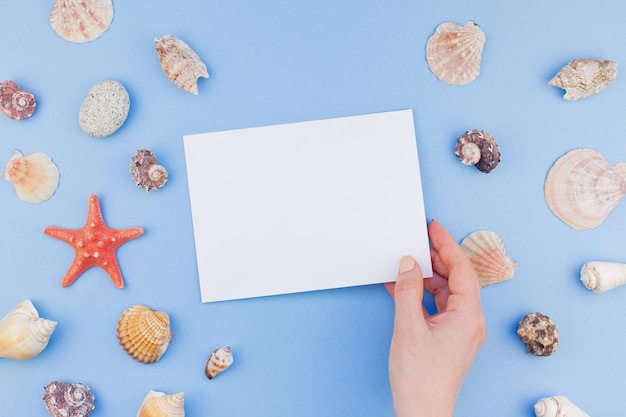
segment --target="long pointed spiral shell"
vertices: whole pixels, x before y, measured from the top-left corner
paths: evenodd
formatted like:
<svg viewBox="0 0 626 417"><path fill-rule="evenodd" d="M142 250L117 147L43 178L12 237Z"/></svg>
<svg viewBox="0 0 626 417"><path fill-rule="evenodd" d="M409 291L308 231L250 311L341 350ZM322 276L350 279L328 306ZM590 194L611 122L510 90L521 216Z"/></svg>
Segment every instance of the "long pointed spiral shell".
<svg viewBox="0 0 626 417"><path fill-rule="evenodd" d="M172 35L166 35L158 39L154 39L154 46L159 57L162 68L167 78L180 88L197 96L198 92L197 80L201 77L208 78L209 76L206 66L201 59L191 47L182 40Z"/></svg>
<svg viewBox="0 0 626 417"><path fill-rule="evenodd" d="M122 314L119 320L117 330L119 342L129 355L138 361L146 364L158 361L167 349L172 338L172 333L170 327L170 319L167 313L160 311L155 311L143 305L134 305L125 310Z"/></svg>
<svg viewBox="0 0 626 417"><path fill-rule="evenodd" d="M479 284L481 288L512 278L517 270L517 263L508 257L502 239L496 234L490 231L482 230L470 234L464 238L460 245L466 255L471 261L478 278Z"/></svg>
<svg viewBox="0 0 626 417"><path fill-rule="evenodd" d="M17 195L22 201L33 204L39 204L49 199L57 190L59 183L59 171L49 155L43 152L35 152L25 156L19 150L14 150L5 168L0 177L12 183Z"/></svg>
<svg viewBox="0 0 626 417"><path fill-rule="evenodd" d="M69 384L62 381L54 381L45 387L45 393L43 399L46 404L46 408L53 417L88 417L95 408L95 398L90 388L82 383Z"/></svg>
<svg viewBox="0 0 626 417"><path fill-rule="evenodd" d="M534 406L536 417L590 417L588 414L575 405L565 396L553 396L539 399Z"/></svg>
<svg viewBox="0 0 626 417"><path fill-rule="evenodd" d="M585 287L596 293L603 293L618 287L622 285L626 284L626 264L622 263L592 261L584 264L580 272L580 279Z"/></svg>
<svg viewBox="0 0 626 417"><path fill-rule="evenodd" d="M38 317L40 316L30 300L25 300L12 309L0 322L0 357L20 360L32 358L42 352L48 344L50 338L58 322Z"/></svg>
<svg viewBox="0 0 626 417"><path fill-rule="evenodd" d="M101 36L109 27L113 19L114 12L112 0L56 0L50 15L50 25L55 32L64 39L71 42L82 43L93 40Z"/></svg>
<svg viewBox="0 0 626 417"><path fill-rule="evenodd" d="M576 100L590 96L603 90L616 78L617 72L617 62L607 60L587 59L577 59L572 61L560 69L558 73L548 82L549 85L559 87L566 91L563 97L566 100Z"/></svg>
<svg viewBox="0 0 626 417"><path fill-rule="evenodd" d="M167 394L151 390L146 396L143 401L138 412L137 417L176 417L174 416L184 417L185 413L184 408L184 393L182 392L171 394Z"/></svg>
<svg viewBox="0 0 626 417"><path fill-rule="evenodd" d="M220 348L213 351L208 360L205 368L205 372L208 378L212 379L220 373L228 369L232 365L233 361L233 356L232 351L230 346L226 347Z"/></svg>

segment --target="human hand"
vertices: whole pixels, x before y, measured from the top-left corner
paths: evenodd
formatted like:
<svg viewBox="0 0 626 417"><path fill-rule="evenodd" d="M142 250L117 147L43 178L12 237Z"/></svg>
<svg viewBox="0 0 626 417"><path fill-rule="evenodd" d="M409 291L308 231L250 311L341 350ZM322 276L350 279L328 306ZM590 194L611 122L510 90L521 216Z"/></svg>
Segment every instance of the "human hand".
<svg viewBox="0 0 626 417"><path fill-rule="evenodd" d="M475 357L486 338L486 328L480 302L479 286L475 272L469 260L452 236L438 223L434 220L429 223L428 232L432 245L431 252L434 274L434 278L424 279L419 266L411 256L401 258L397 282L384 284L395 301L395 319L389 359L389 376L396 417L453 417L456 401L463 381ZM433 294L438 313L430 315L422 305L424 287Z"/></svg>

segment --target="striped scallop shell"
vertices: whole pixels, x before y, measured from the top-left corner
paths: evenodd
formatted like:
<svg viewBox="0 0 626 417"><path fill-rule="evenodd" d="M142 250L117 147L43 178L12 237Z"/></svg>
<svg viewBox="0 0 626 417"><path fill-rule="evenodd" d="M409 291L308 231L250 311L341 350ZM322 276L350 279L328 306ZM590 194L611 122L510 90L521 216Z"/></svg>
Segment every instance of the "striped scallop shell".
<svg viewBox="0 0 626 417"><path fill-rule="evenodd" d="M478 279L481 288L512 278L517 270L517 263L508 257L506 253L504 244L501 238L493 232L482 230L470 234L464 238L460 245L463 250L470 260L476 272Z"/></svg>
<svg viewBox="0 0 626 417"><path fill-rule="evenodd" d="M167 394L151 390L144 399L140 407L137 417L165 417L184 416L184 393Z"/></svg>
<svg viewBox="0 0 626 417"><path fill-rule="evenodd" d="M168 347L172 338L169 315L165 312L155 311L143 305L133 305L123 312L118 322L117 332L119 341L122 346L130 356L140 362L147 364L157 362L164 353Z"/></svg>
<svg viewBox="0 0 626 417"><path fill-rule="evenodd" d="M56 0L50 15L50 25L55 32L64 39L71 42L82 43L93 40L101 36L109 27L113 19L114 12L112 0Z"/></svg>
<svg viewBox="0 0 626 417"><path fill-rule="evenodd" d="M626 163L620 163L613 167L595 150L582 148L570 151L556 161L547 174L544 186L544 195L547 204L554 214L571 227L576 230L590 229L599 226L619 203L626 192Z"/></svg>
<svg viewBox="0 0 626 417"><path fill-rule="evenodd" d="M451 22L445 22L438 26L434 34L429 38L426 48L426 56L429 67L435 76L440 80L448 84L457 85L465 85L476 79L480 73L483 48L486 41L486 35L476 23L469 21L464 26Z"/></svg>
<svg viewBox="0 0 626 417"><path fill-rule="evenodd" d="M59 184L59 171L56 165L52 161L50 156L42 152L35 152L25 156L19 150L14 150L5 168L0 177L12 183L19 198L23 201L29 203L38 204L50 198L55 192Z"/></svg>

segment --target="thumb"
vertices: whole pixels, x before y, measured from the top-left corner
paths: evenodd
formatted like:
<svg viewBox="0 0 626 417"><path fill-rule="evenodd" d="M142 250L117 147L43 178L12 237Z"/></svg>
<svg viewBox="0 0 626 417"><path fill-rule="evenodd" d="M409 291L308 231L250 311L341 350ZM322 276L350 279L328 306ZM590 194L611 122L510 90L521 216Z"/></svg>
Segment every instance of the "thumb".
<svg viewBox="0 0 626 417"><path fill-rule="evenodd" d="M424 314L422 309L423 289L423 278L421 270L412 256L404 256L400 262L399 271L394 291L395 307L395 322L396 328L414 328L415 324L424 320Z"/></svg>

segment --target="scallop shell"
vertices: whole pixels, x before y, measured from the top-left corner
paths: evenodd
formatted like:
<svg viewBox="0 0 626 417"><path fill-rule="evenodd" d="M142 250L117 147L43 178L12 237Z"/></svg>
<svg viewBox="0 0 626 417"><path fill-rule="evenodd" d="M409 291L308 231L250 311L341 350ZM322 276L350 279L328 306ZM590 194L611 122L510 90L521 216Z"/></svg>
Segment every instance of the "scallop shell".
<svg viewBox="0 0 626 417"><path fill-rule="evenodd" d="M490 134L483 130L474 129L467 131L457 139L457 143L455 149L455 154L464 165L473 165L482 172L488 173L496 167L500 161L500 150L495 140Z"/></svg>
<svg viewBox="0 0 626 417"><path fill-rule="evenodd" d="M172 333L170 327L170 319L167 313L153 310L148 307L141 305L133 305L123 312L118 322L117 331L119 342L129 355L138 361L146 364L157 362L167 349L172 338Z"/></svg>
<svg viewBox="0 0 626 417"><path fill-rule="evenodd" d="M566 100L576 100L590 96L603 90L616 78L617 72L617 62L607 60L585 59L578 59L572 61L562 68L548 83L549 85L559 87L567 91L563 97Z"/></svg>
<svg viewBox="0 0 626 417"><path fill-rule="evenodd" d="M133 179L138 186L148 191L158 189L165 185L168 179L168 171L162 166L157 164L157 160L153 153L148 149L139 149L134 157L132 157L132 161L130 165L130 171Z"/></svg>
<svg viewBox="0 0 626 417"><path fill-rule="evenodd" d="M549 356L557 349L559 339L558 332L555 324L549 316L539 312L534 312L526 315L521 319L518 325L517 333L521 341L525 343L528 353L537 356Z"/></svg>
<svg viewBox="0 0 626 417"><path fill-rule="evenodd" d="M143 401L138 412L137 417L169 417L178 416L182 417L185 415L184 408L184 393L167 394L151 390L146 396Z"/></svg>
<svg viewBox="0 0 626 417"><path fill-rule="evenodd" d="M213 351L208 360L205 368L205 372L208 378L212 379L220 373L228 369L232 365L233 361L233 356L232 351L230 346L226 347L220 348Z"/></svg>
<svg viewBox="0 0 626 417"><path fill-rule="evenodd" d="M198 96L198 90L197 81L199 77L209 78L209 76L206 66L193 49L182 40L172 35L166 35L153 41L163 70L168 79L174 83L180 88L193 94Z"/></svg>
<svg viewBox="0 0 626 417"><path fill-rule="evenodd" d="M588 229L598 227L618 204L626 192L626 175L624 175L625 163L621 163L613 167L596 151L589 149L577 149L567 153L556 161L547 174L544 186L544 194L547 204L554 214L575 230Z"/></svg>
<svg viewBox="0 0 626 417"><path fill-rule="evenodd" d="M430 69L438 79L448 84L457 85L465 85L476 79L480 73L483 48L486 41L486 35L476 23L469 21L464 26L451 22L445 22L438 26L434 34L429 38L426 48L426 57Z"/></svg>
<svg viewBox="0 0 626 417"><path fill-rule="evenodd" d="M109 27L113 19L114 12L112 0L56 0L50 15L50 25L55 32L64 39L71 42L82 43L93 40L101 36Z"/></svg>
<svg viewBox="0 0 626 417"><path fill-rule="evenodd" d="M504 244L502 240L498 235L491 231L481 230L470 234L464 238L460 245L466 255L471 261L478 278L479 283L481 288L512 278L517 270L517 263L508 257L506 253Z"/></svg>
<svg viewBox="0 0 626 417"><path fill-rule="evenodd" d="M9 118L16 120L20 120L28 118L32 116L36 107L36 101L34 95L28 91L22 90L19 87L14 81L8 80L0 83L0 111Z"/></svg>
<svg viewBox="0 0 626 417"><path fill-rule="evenodd" d="M53 417L88 417L95 408L95 398L90 388L82 383L69 384L62 381L54 381L45 387L45 393L43 399L46 404L46 408Z"/></svg>
<svg viewBox="0 0 626 417"><path fill-rule="evenodd" d="M25 300L10 311L0 322L0 357L19 360L32 358L42 352L48 344L50 338L57 324L57 322L39 317L38 313L34 306L30 300Z"/></svg>
<svg viewBox="0 0 626 417"><path fill-rule="evenodd" d="M548 397L538 400L534 406L534 411L537 417L590 417L588 414L575 405L565 396L555 396L551 397Z"/></svg>
<svg viewBox="0 0 626 417"><path fill-rule="evenodd" d="M0 177L12 183L16 192L18 197L23 201L28 203L37 204L41 203L49 199L55 192L59 184L59 171L56 165L52 161L50 156L42 152L35 152L25 156L19 150L14 150L5 168Z"/></svg>
<svg viewBox="0 0 626 417"><path fill-rule="evenodd" d="M623 285L626 284L626 264L614 262L606 262L592 261L584 264L580 272L580 279L585 287L596 293L603 293Z"/></svg>

